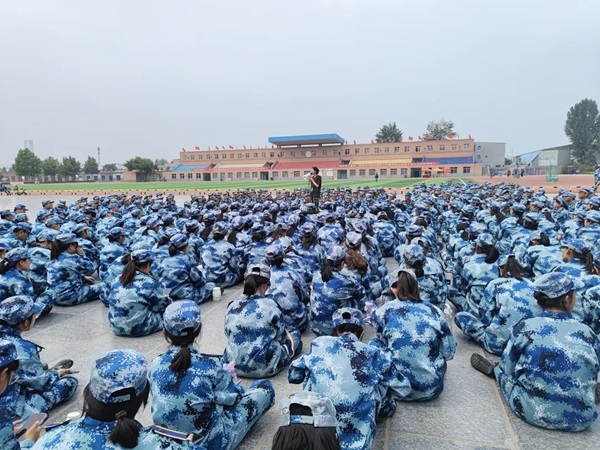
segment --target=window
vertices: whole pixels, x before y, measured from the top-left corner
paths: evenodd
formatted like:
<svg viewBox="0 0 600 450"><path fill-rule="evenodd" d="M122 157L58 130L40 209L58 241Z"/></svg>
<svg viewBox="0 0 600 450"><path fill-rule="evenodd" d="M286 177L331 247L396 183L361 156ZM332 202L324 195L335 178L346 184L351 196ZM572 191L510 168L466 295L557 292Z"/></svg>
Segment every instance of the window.
<svg viewBox="0 0 600 450"><path fill-rule="evenodd" d="M262 159L266 158L266 152L262 152L261 154L261 158L264 158Z"/></svg>
<svg viewBox="0 0 600 450"><path fill-rule="evenodd" d="M190 160L195 160L195 155L190 155Z"/></svg>
<svg viewBox="0 0 600 450"><path fill-rule="evenodd" d="M202 178L202 174L200 173L196 173L195 176L196 179L200 179Z"/></svg>
<svg viewBox="0 0 600 450"><path fill-rule="evenodd" d="M469 166L464 166L463 169L463 174L467 174L471 173L471 167Z"/></svg>
<svg viewBox="0 0 600 450"><path fill-rule="evenodd" d="M400 151L400 147L394 147L394 153L399 153Z"/></svg>
<svg viewBox="0 0 600 450"><path fill-rule="evenodd" d="M198 159L201 160L203 159L203 155L198 155Z"/></svg>
<svg viewBox="0 0 600 450"><path fill-rule="evenodd" d="M426 151L429 152L433 152L433 145L430 145L430 144L426 146Z"/></svg>
<svg viewBox="0 0 600 450"><path fill-rule="evenodd" d="M415 152L417 153L421 152L421 145L420 147L419 145L415 147Z"/></svg>
<svg viewBox="0 0 600 450"><path fill-rule="evenodd" d="M349 171L350 177L352 177L356 176L356 170L353 169Z"/></svg>
<svg viewBox="0 0 600 450"><path fill-rule="evenodd" d="M254 153L253 154L253 158L256 158L254 159L258 158L258 153L256 152Z"/></svg>
<svg viewBox="0 0 600 450"><path fill-rule="evenodd" d="M374 149L374 154L379 154L380 149L377 147L375 148Z"/></svg>
<svg viewBox="0 0 600 450"><path fill-rule="evenodd" d="M173 173L171 175L171 179L174 180L176 180L177 176L177 174Z"/></svg>
<svg viewBox="0 0 600 450"><path fill-rule="evenodd" d="M457 172L457 167L451 166L450 169L450 173L452 174L456 174Z"/></svg>
<svg viewBox="0 0 600 450"><path fill-rule="evenodd" d="M293 173L293 177L295 178L299 178L300 176L300 171L294 171Z"/></svg>
<svg viewBox="0 0 600 450"><path fill-rule="evenodd" d="M439 147L439 151L442 152L440 151L445 151L445 146L444 144L440 144Z"/></svg>
<svg viewBox="0 0 600 450"><path fill-rule="evenodd" d="M227 155L226 154L222 154L222 159L226 159L227 157Z"/></svg>
<svg viewBox="0 0 600 450"><path fill-rule="evenodd" d="M359 172L359 176L365 176L366 174L366 170L364 169L360 169Z"/></svg>
<svg viewBox="0 0 600 450"><path fill-rule="evenodd" d="M350 149L345 149L344 151L344 155L350 155ZM326 152L325 150L324 153Z"/></svg>
<svg viewBox="0 0 600 450"><path fill-rule="evenodd" d="M365 148L364 150L364 154L368 154L370 153L370 149L369 148Z"/></svg>
<svg viewBox="0 0 600 450"><path fill-rule="evenodd" d="M355 155L359 155L360 154L360 150L361 149L357 148L355 150Z"/></svg>
<svg viewBox="0 0 600 450"><path fill-rule="evenodd" d="M456 151L457 149L457 144L451 144L451 151Z"/></svg>
<svg viewBox="0 0 600 450"><path fill-rule="evenodd" d="M233 178L233 174L232 172L228 172L227 174L227 178L230 180L234 179Z"/></svg>
<svg viewBox="0 0 600 450"><path fill-rule="evenodd" d="M387 153L385 154L389 153L389 147L384 147L384 153Z"/></svg>
<svg viewBox="0 0 600 450"><path fill-rule="evenodd" d="M209 160L211 159L211 155L206 155L206 159Z"/></svg>
<svg viewBox="0 0 600 450"><path fill-rule="evenodd" d="M252 172L252 177L253 179L257 179L258 177L258 172Z"/></svg>
<svg viewBox="0 0 600 450"><path fill-rule="evenodd" d="M249 159L250 158L250 154L248 153L246 153L245 156L246 159Z"/></svg>
<svg viewBox="0 0 600 450"><path fill-rule="evenodd" d="M237 172L236 174L236 178L241 179L242 177L242 172Z"/></svg>
<svg viewBox="0 0 600 450"><path fill-rule="evenodd" d="M396 168L392 168L391 170L390 168L390 175L395 176L397 175L397 170Z"/></svg>
<svg viewBox="0 0 600 450"><path fill-rule="evenodd" d="M387 169L380 169L380 175L383 176L387 176Z"/></svg>
<svg viewBox="0 0 600 450"><path fill-rule="evenodd" d="M467 143L463 144L464 151L465 150L470 150L470 144L468 143Z"/></svg>
<svg viewBox="0 0 600 450"><path fill-rule="evenodd" d="M296 155L295 151L290 151L290 157L292 157L292 158L296 156Z"/></svg>
<svg viewBox="0 0 600 450"><path fill-rule="evenodd" d="M194 178L193 177L193 175L191 172L187 174L187 178L190 179Z"/></svg>
<svg viewBox="0 0 600 450"><path fill-rule="evenodd" d="M333 156L339 156L341 153L339 149L334 149L333 152Z"/></svg>
<svg viewBox="0 0 600 450"><path fill-rule="evenodd" d="M401 167L400 172L402 176L407 176L408 170L407 168L402 168Z"/></svg>
<svg viewBox="0 0 600 450"><path fill-rule="evenodd" d="M271 176L273 179L277 179L278 177L278 172L272 172Z"/></svg>
<svg viewBox="0 0 600 450"><path fill-rule="evenodd" d="M212 173L212 179L215 180L218 178L218 174L216 173Z"/></svg>
<svg viewBox="0 0 600 450"><path fill-rule="evenodd" d="M250 178L250 173L248 172L244 172L244 178Z"/></svg>
<svg viewBox="0 0 600 450"><path fill-rule="evenodd" d="M275 152L270 152L270 158L274 158L275 156Z"/></svg>
<svg viewBox="0 0 600 450"><path fill-rule="evenodd" d="M219 159L219 154L215 154L214 156L216 161L217 160Z"/></svg>
<svg viewBox="0 0 600 450"><path fill-rule="evenodd" d="M241 159L242 158L242 154L240 153L238 153L237 156L238 159Z"/></svg>
<svg viewBox="0 0 600 450"><path fill-rule="evenodd" d="M235 154L231 153L233 154L230 154L230 159L235 159Z"/></svg>
<svg viewBox="0 0 600 450"><path fill-rule="evenodd" d="M185 174L183 173L181 173L179 177L181 179L185 179Z"/></svg>
<svg viewBox="0 0 600 450"><path fill-rule="evenodd" d="M375 169L369 169L369 174L370 176L374 176L376 173Z"/></svg>
<svg viewBox="0 0 600 450"><path fill-rule="evenodd" d="M410 151L410 146L405 146L404 148L404 152L407 153L411 152Z"/></svg>
<svg viewBox="0 0 600 450"><path fill-rule="evenodd" d="M282 171L282 178L288 178L288 171Z"/></svg>

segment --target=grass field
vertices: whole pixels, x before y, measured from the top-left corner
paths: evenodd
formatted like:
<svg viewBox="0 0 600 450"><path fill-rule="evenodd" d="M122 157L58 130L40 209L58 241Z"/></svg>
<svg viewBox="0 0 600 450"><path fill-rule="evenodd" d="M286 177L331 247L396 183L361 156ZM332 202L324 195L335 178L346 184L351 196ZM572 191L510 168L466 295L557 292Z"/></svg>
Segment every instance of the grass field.
<svg viewBox="0 0 600 450"><path fill-rule="evenodd" d="M252 181L250 182L150 182L146 183L124 182L101 183L85 182L42 184L28 184L18 188L27 191L40 191L44 192L59 191L63 192L68 191L138 191L157 190L161 191L174 190L210 190L245 189L249 188L258 189L291 189L307 187L307 182L303 181ZM386 179L377 181L371 180L323 180L323 187L357 187L362 186L392 188L402 188L414 185L415 183L424 181L428 184L438 184L444 181L460 182L456 179L438 178L434 179Z"/></svg>

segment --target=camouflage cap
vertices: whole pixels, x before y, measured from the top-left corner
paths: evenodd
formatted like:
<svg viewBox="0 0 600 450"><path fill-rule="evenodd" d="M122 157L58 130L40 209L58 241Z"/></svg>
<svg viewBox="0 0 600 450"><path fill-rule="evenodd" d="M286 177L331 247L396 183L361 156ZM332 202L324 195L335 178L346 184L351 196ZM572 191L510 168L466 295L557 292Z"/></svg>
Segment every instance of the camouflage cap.
<svg viewBox="0 0 600 450"><path fill-rule="evenodd" d="M65 223L65 221L59 216L53 216L45 222L45 225L49 227L56 224L61 225Z"/></svg>
<svg viewBox="0 0 600 450"><path fill-rule="evenodd" d="M510 257L515 257L515 255L513 254L507 254L501 256L498 261L498 266L500 266L501 267L506 265Z"/></svg>
<svg viewBox="0 0 600 450"><path fill-rule="evenodd" d="M303 224L299 227L299 229L300 235L304 237L314 235L316 231L316 229L315 225L311 222L307 222Z"/></svg>
<svg viewBox="0 0 600 450"><path fill-rule="evenodd" d="M103 403L110 404L121 403L126 402L140 395L145 389L148 382L147 364L143 356L135 350L124 349L122 350L112 350L97 358L93 364L90 379L88 386L90 392L95 399Z"/></svg>
<svg viewBox="0 0 600 450"><path fill-rule="evenodd" d="M583 287L583 283L579 280L563 272L552 272L547 274L543 274L534 281L533 288L535 292L540 292L546 295L550 298L558 298L568 293L573 290L579 289Z"/></svg>
<svg viewBox="0 0 600 450"><path fill-rule="evenodd" d="M32 226L30 223L26 222L19 222L21 223L17 223L13 228L13 232L22 231L24 231L30 234L32 231Z"/></svg>
<svg viewBox="0 0 600 450"><path fill-rule="evenodd" d="M403 257L406 262L410 265L412 265L420 261L425 261L425 254L423 248L419 245L415 245L411 244L404 247L403 253Z"/></svg>
<svg viewBox="0 0 600 450"><path fill-rule="evenodd" d="M188 300L182 300L180 301L176 301L168 306L163 314L164 328L171 336L186 336L196 331L201 324L201 312L199 307L195 302Z"/></svg>
<svg viewBox="0 0 600 450"><path fill-rule="evenodd" d="M272 261L280 257L284 257L287 247L278 242L277 242L268 246L265 251L265 257L267 261Z"/></svg>
<svg viewBox="0 0 600 450"><path fill-rule="evenodd" d="M113 238L113 239L117 239L127 234L125 229L121 227L112 227L109 232L109 236Z"/></svg>
<svg viewBox="0 0 600 450"><path fill-rule="evenodd" d="M408 235L413 236L421 236L423 232L423 227L419 225L414 224L407 227L406 232Z"/></svg>
<svg viewBox="0 0 600 450"><path fill-rule="evenodd" d="M176 247L176 248L181 249L187 246L189 241L187 236L185 234L179 233L171 237L170 240L171 244Z"/></svg>
<svg viewBox="0 0 600 450"><path fill-rule="evenodd" d="M28 207L27 209L26 205L22 204L17 204L14 208L15 212L17 209L21 209L25 211L28 211Z"/></svg>
<svg viewBox="0 0 600 450"><path fill-rule="evenodd" d="M28 259L30 258L30 254L28 249L27 248L17 247L18 248L14 248L6 253L5 258L9 263L13 263L17 262L21 260Z"/></svg>
<svg viewBox="0 0 600 450"><path fill-rule="evenodd" d="M494 245L495 241L492 235L491 234L486 232L487 233L482 233L478 235L475 241L477 245L484 247L490 247Z"/></svg>
<svg viewBox="0 0 600 450"><path fill-rule="evenodd" d="M320 393L308 391L299 391L284 398L281 402L281 409L280 426L286 426L294 424L311 424L315 427L337 427L336 411L332 401ZM298 415L294 415L290 414L290 406L296 404L310 408L312 416Z"/></svg>
<svg viewBox="0 0 600 450"><path fill-rule="evenodd" d="M332 320L333 327L336 328L343 324L353 324L362 327L363 325L363 317L361 311L355 308L346 307L338 309L333 313Z"/></svg>
<svg viewBox="0 0 600 450"><path fill-rule="evenodd" d="M45 199L41 202L42 206L46 206L46 205L54 203L54 201L50 199Z"/></svg>
<svg viewBox="0 0 600 450"><path fill-rule="evenodd" d="M216 234L223 235L227 234L229 230L229 226L226 222L222 221L221 221L214 223L212 230L213 234Z"/></svg>
<svg viewBox="0 0 600 450"><path fill-rule="evenodd" d="M78 241L77 236L73 233L59 233L55 238L55 240L59 241L62 245L77 243Z"/></svg>
<svg viewBox="0 0 600 450"><path fill-rule="evenodd" d="M81 223L77 225L72 229L72 231L73 233L78 234L82 233L83 231L91 229L86 225L82 223Z"/></svg>
<svg viewBox="0 0 600 450"><path fill-rule="evenodd" d="M326 255L326 259L333 262L334 264L338 264L345 260L347 254L346 249L338 245L334 245L327 250Z"/></svg>
<svg viewBox="0 0 600 450"><path fill-rule="evenodd" d="M346 241L350 247L360 247L362 242L363 237L361 234L354 232L349 232L346 237Z"/></svg>
<svg viewBox="0 0 600 450"><path fill-rule="evenodd" d="M32 316L40 313L43 308L40 304L35 303L31 297L25 296L12 296L0 302L0 320L11 326L15 326L23 322Z"/></svg>
<svg viewBox="0 0 600 450"><path fill-rule="evenodd" d="M0 340L0 367L4 367L8 365L17 360L17 354L15 346L11 341L4 339Z"/></svg>
<svg viewBox="0 0 600 450"><path fill-rule="evenodd" d="M146 220L146 226L151 229L156 227L162 225L163 223L161 219L157 217L153 217Z"/></svg>
<svg viewBox="0 0 600 450"><path fill-rule="evenodd" d="M194 231L199 229L200 225L198 221L194 219L190 219L185 221L185 229L189 231Z"/></svg>
<svg viewBox="0 0 600 450"><path fill-rule="evenodd" d="M540 230L534 230L530 235L529 239L530 241L539 240L541 239L542 231Z"/></svg>
<svg viewBox="0 0 600 450"><path fill-rule="evenodd" d="M14 222L17 223L27 222L29 220L27 214L25 213L19 213L14 216Z"/></svg>
<svg viewBox="0 0 600 450"><path fill-rule="evenodd" d="M270 279L270 268L267 266L263 264L254 264L256 265L248 266L245 276L253 275L262 277L268 279Z"/></svg>
<svg viewBox="0 0 600 450"><path fill-rule="evenodd" d="M5 239L0 239L0 251L7 251L11 249L12 248L12 244L8 241Z"/></svg>
<svg viewBox="0 0 600 450"><path fill-rule="evenodd" d="M600 223L600 211L594 210L590 210L586 212L585 219L595 223Z"/></svg>
<svg viewBox="0 0 600 450"><path fill-rule="evenodd" d="M154 256L153 252L145 249L138 249L131 252L131 257L135 262L140 263L144 263L151 262L154 260Z"/></svg>
<svg viewBox="0 0 600 450"><path fill-rule="evenodd" d="M566 240L561 243L561 248L567 248L572 250L577 253L582 254L586 253L590 250L587 244L583 239L574 239L570 240Z"/></svg>

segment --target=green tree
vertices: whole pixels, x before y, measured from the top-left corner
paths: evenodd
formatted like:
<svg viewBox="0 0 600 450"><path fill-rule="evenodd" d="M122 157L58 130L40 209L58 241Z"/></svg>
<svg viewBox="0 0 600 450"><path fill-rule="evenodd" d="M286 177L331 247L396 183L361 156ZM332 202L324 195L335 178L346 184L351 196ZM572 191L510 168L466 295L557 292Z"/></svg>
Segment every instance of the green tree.
<svg viewBox="0 0 600 450"><path fill-rule="evenodd" d="M384 124L376 135L376 140L378 143L395 142L399 142L402 138L403 134L401 130L399 130L395 122L392 122L388 124Z"/></svg>
<svg viewBox="0 0 600 450"><path fill-rule="evenodd" d="M97 160L91 156L88 156L87 160L85 162L83 167L83 171L87 174L98 174L99 172L99 168Z"/></svg>
<svg viewBox="0 0 600 450"><path fill-rule="evenodd" d="M42 174L42 162L40 158L35 155L35 153L27 148L20 150L15 158L13 167L16 174L21 177L36 177Z"/></svg>
<svg viewBox="0 0 600 450"><path fill-rule="evenodd" d="M128 170L136 172L136 181L147 181L158 169L154 161L148 158L136 157L128 160L124 164Z"/></svg>
<svg viewBox="0 0 600 450"><path fill-rule="evenodd" d="M454 132L454 123L450 120L441 119L436 121L431 121L429 122L423 135L423 139L428 140L442 140L447 139L449 135L453 135L453 137L458 137L458 134Z"/></svg>
<svg viewBox="0 0 600 450"><path fill-rule="evenodd" d="M564 130L571 142L572 146L572 154L575 160L582 164L592 165L596 164L600 143L600 118L598 106L595 100L585 98L581 101L570 108L568 112Z"/></svg>
<svg viewBox="0 0 600 450"><path fill-rule="evenodd" d="M64 177L74 177L81 172L81 165L79 161L75 158L70 155L67 157L63 157L60 174Z"/></svg>
<svg viewBox="0 0 600 450"><path fill-rule="evenodd" d="M109 163L111 164L104 164L102 170L106 172L113 172L117 171L117 165L113 163Z"/></svg>
<svg viewBox="0 0 600 450"><path fill-rule="evenodd" d="M163 166L168 164L168 160L164 158L160 158L155 160L155 165L158 167Z"/></svg>
<svg viewBox="0 0 600 450"><path fill-rule="evenodd" d="M59 160L53 157L48 157L42 161L42 171L45 176L54 177L61 173L61 164Z"/></svg>

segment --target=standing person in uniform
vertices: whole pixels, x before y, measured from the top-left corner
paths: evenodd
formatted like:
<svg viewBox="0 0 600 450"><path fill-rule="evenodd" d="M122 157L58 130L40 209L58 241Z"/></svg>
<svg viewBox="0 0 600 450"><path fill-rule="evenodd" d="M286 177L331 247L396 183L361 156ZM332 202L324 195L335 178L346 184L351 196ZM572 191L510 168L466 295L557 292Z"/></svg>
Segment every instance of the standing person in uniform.
<svg viewBox="0 0 600 450"><path fill-rule="evenodd" d="M317 166L312 167L311 176L309 179L310 185L310 200L312 204L313 202L318 210L319 207L319 203L321 192L322 178L319 174L319 170Z"/></svg>

